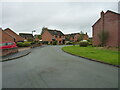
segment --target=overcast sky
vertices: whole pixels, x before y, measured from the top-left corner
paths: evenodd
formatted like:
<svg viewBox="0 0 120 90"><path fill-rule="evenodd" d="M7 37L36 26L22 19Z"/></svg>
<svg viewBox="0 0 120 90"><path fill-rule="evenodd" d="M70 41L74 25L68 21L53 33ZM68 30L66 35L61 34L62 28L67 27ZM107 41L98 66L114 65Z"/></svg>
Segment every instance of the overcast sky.
<svg viewBox="0 0 120 90"><path fill-rule="evenodd" d="M100 15L100 13L102 10L106 12L107 10L111 10L117 12L118 12L118 3L116 2L77 2L56 2L7 2L5 3L6 2L2 3L2 23L1 27L4 29L6 28L10 28L14 31L18 33L21 32L30 32L30 34L32 30L36 30L36 33L34 34L40 34L43 26L47 27L51 29L56 29L60 30L64 33L66 34L69 33L76 33L81 31L82 30L83 32L87 32L90 37L92 36L92 25L99 19Z"/></svg>

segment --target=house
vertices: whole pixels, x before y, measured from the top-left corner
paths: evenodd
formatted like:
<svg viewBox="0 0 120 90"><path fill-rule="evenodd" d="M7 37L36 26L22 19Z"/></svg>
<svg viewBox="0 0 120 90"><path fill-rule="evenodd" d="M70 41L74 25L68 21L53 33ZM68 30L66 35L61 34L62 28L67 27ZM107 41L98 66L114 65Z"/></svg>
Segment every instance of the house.
<svg viewBox="0 0 120 90"><path fill-rule="evenodd" d="M0 43L10 41L14 41L14 38L12 36L5 32L4 31L1 27L0 30Z"/></svg>
<svg viewBox="0 0 120 90"><path fill-rule="evenodd" d="M1 28L0 27L0 32L1 40L2 42L11 41L15 42L22 41L23 41L23 38L18 35L10 29L8 28L4 30Z"/></svg>
<svg viewBox="0 0 120 90"><path fill-rule="evenodd" d="M36 34L35 36L34 34L34 40L36 41L40 41L41 39L41 35Z"/></svg>
<svg viewBox="0 0 120 90"><path fill-rule="evenodd" d="M81 34L79 33L73 33L71 34L67 34L65 35L66 39L66 41L75 41L73 42L79 41L79 38ZM84 34L83 35L83 40L88 40L89 38L87 34L88 33Z"/></svg>
<svg viewBox="0 0 120 90"><path fill-rule="evenodd" d="M104 13L102 10L101 15L100 17L97 21L92 27L93 38L92 42L93 40L93 45L96 46L100 45L101 44L100 39L98 36L103 29L104 33L105 31L108 32L108 38L107 38L105 43L107 47L108 46L116 47L120 46L120 37L117 36L120 34L120 14L109 10L108 11Z"/></svg>
<svg viewBox="0 0 120 90"><path fill-rule="evenodd" d="M23 38L14 32L12 32L14 31L9 28L7 28L3 31L5 32L11 36L13 37L15 42L23 41Z"/></svg>
<svg viewBox="0 0 120 90"><path fill-rule="evenodd" d="M28 33L19 33L19 34L24 40L25 41L33 41L34 38L32 34Z"/></svg>
<svg viewBox="0 0 120 90"><path fill-rule="evenodd" d="M49 44L53 44L54 41L57 41L57 44L64 44L65 42L65 37L63 33L61 31L57 30L51 30L47 28L43 29L41 35L43 43L44 42L46 42L46 40Z"/></svg>

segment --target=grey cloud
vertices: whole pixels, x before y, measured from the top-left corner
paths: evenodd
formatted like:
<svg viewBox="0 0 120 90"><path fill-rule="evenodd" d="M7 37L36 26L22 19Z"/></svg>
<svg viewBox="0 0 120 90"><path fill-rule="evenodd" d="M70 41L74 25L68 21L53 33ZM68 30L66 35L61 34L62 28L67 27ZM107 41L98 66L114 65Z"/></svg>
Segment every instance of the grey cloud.
<svg viewBox="0 0 120 90"><path fill-rule="evenodd" d="M4 28L8 27L13 29L16 32L31 32L34 28L37 32L35 33L40 33L43 26L47 26L49 28L57 29L61 29L64 33L79 32L82 30L84 32L88 32L88 33L91 37L92 33L91 26L93 25L100 16L100 13L103 9L104 11L111 10L117 12L118 10L117 2L111 2L113 3L108 2L104 3L96 2L76 2L78 3L70 2L61 2L63 3L47 2L45 3L41 2L37 3L33 2L34 3L28 2L22 2L24 3L16 2L18 3L12 2L5 2L7 3L2 3L2 8L3 12L2 17L2 27Z"/></svg>

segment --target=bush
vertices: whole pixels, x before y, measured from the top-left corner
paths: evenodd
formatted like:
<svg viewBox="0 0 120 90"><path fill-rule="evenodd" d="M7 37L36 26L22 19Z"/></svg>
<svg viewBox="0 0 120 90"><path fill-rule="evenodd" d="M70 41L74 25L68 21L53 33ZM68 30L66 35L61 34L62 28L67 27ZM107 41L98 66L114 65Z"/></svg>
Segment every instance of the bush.
<svg viewBox="0 0 120 90"><path fill-rule="evenodd" d="M24 42L23 45L25 47L31 46L31 42Z"/></svg>
<svg viewBox="0 0 120 90"><path fill-rule="evenodd" d="M31 42L33 41L33 38L30 38L26 41Z"/></svg>
<svg viewBox="0 0 120 90"><path fill-rule="evenodd" d="M48 44L48 41L43 41L42 44Z"/></svg>
<svg viewBox="0 0 120 90"><path fill-rule="evenodd" d="M67 42L66 45L72 45L74 43L72 42Z"/></svg>
<svg viewBox="0 0 120 90"><path fill-rule="evenodd" d="M87 47L88 46L88 42L86 41L80 41L79 45L81 46L79 47Z"/></svg>
<svg viewBox="0 0 120 90"><path fill-rule="evenodd" d="M17 42L17 46L19 47L23 47L23 45L24 47L23 42Z"/></svg>
<svg viewBox="0 0 120 90"><path fill-rule="evenodd" d="M26 47L31 46L31 42L17 42L17 46L20 47Z"/></svg>
<svg viewBox="0 0 120 90"><path fill-rule="evenodd" d="M57 41L53 41L53 45L57 45Z"/></svg>

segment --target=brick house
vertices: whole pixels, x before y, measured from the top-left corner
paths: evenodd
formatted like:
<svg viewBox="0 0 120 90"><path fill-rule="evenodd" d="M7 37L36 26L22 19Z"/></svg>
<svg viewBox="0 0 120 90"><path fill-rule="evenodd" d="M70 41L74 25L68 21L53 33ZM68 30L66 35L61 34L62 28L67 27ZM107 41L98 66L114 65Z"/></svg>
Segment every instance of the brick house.
<svg viewBox="0 0 120 90"><path fill-rule="evenodd" d="M11 30L11 29L8 28L3 31L5 32L11 36L13 37L15 42L22 41L23 41L23 38Z"/></svg>
<svg viewBox="0 0 120 90"><path fill-rule="evenodd" d="M3 31L1 27L0 30L0 43L8 41L14 41L14 38L10 35L5 32L4 33L4 29Z"/></svg>
<svg viewBox="0 0 120 90"><path fill-rule="evenodd" d="M23 41L23 38L18 35L10 29L8 28L4 30L3 31L1 27L0 29L0 34L1 38L0 36L1 40L0 39L1 42L12 41L14 42Z"/></svg>
<svg viewBox="0 0 120 90"><path fill-rule="evenodd" d="M70 34L66 34L65 37L69 37L69 40L67 38L67 41L74 41L74 42L79 41L78 38L79 38L81 34L79 33L74 33ZM88 40L89 38L87 34L88 33L84 34L83 39L84 40Z"/></svg>
<svg viewBox="0 0 120 90"><path fill-rule="evenodd" d="M51 44L55 41L57 41L57 44L64 44L65 42L65 37L63 33L61 31L57 30L51 30L47 28L44 29L44 31L43 29L41 35L43 43L44 41L48 41L49 43L50 44Z"/></svg>
<svg viewBox="0 0 120 90"><path fill-rule="evenodd" d="M101 15L101 16L97 21L92 27L93 33L92 31L93 35L93 39L92 42L93 40L93 45L96 46L100 44L101 43L99 38L98 35L101 31L102 30L109 32L108 33L108 37L106 41L106 46L109 46L116 47L120 46L120 36L118 40L118 36L120 33L120 14L116 13L112 11L108 10L105 14L102 10Z"/></svg>
<svg viewBox="0 0 120 90"><path fill-rule="evenodd" d="M24 40L25 41L33 41L33 37L34 38L32 34L28 33L19 33L19 34Z"/></svg>

